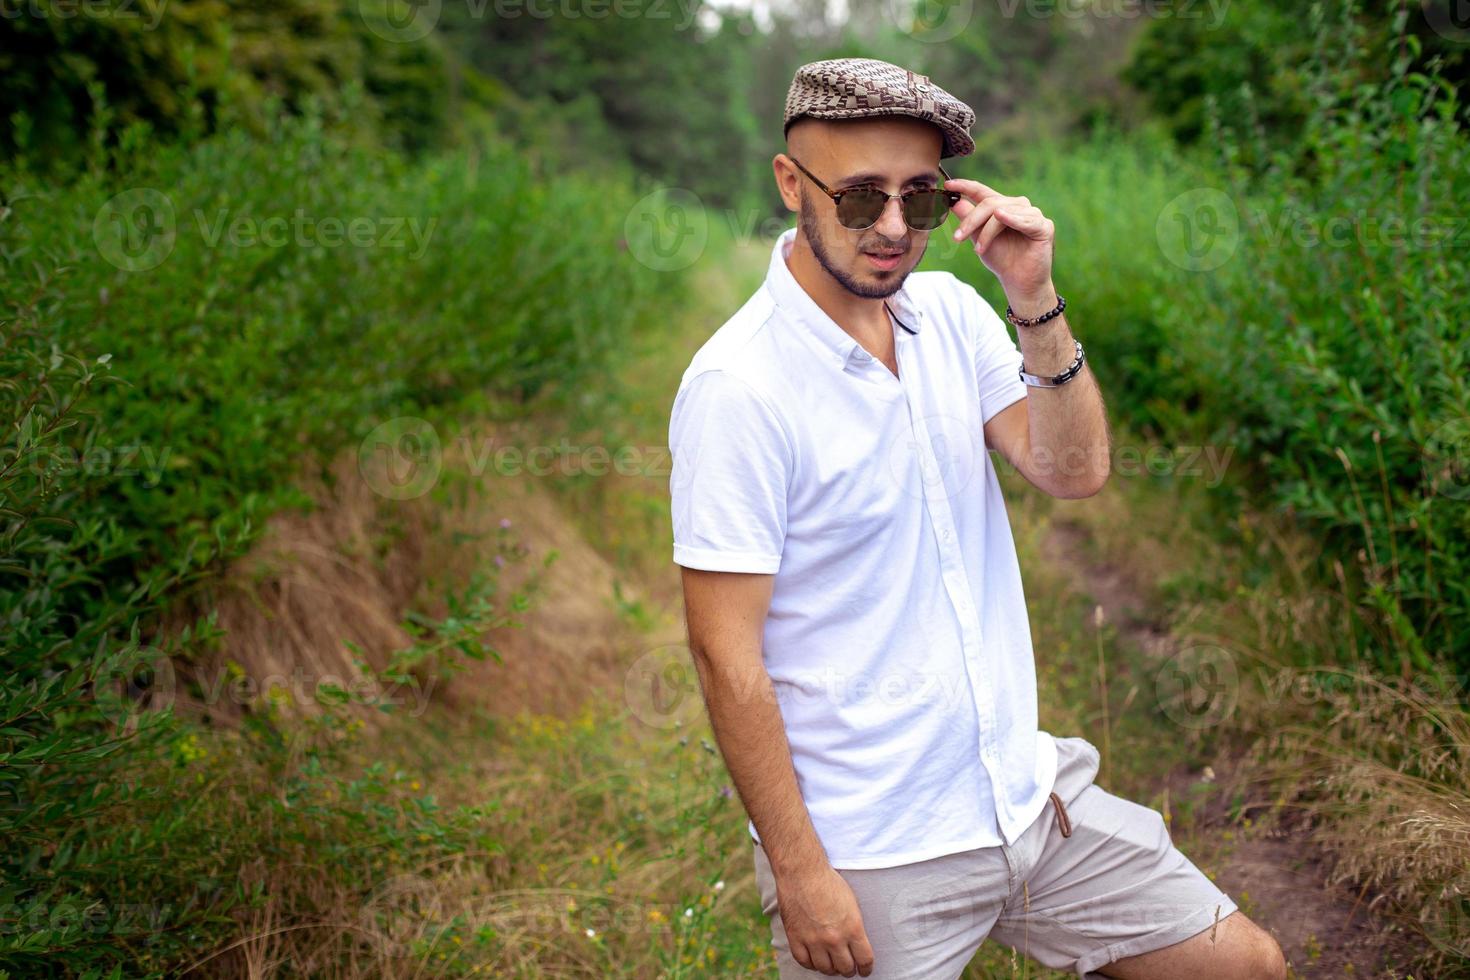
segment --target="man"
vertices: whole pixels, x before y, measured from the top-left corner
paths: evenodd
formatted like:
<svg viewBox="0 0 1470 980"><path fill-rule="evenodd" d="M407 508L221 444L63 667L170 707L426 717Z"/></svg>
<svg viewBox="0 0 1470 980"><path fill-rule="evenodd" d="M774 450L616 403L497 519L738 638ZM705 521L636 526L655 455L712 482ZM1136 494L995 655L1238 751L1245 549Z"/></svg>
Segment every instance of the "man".
<svg viewBox="0 0 1470 980"><path fill-rule="evenodd" d="M699 350L683 377L671 412L673 559L681 566L691 650L717 741L749 817L757 882L783 978L829 975L929 979L958 977L987 935L1047 965L1086 977L1256 979L1286 976L1280 947L1172 845L1161 814L1096 787L1098 753L1089 741L1038 731L1034 663L1016 553L989 448L998 451L1034 486L1059 498L1095 495L1108 476L1109 437L1098 387L1071 332L1051 277L1054 226L1035 205L972 180L944 179L940 158L972 153L972 110L921 75L867 58L806 64L795 74L786 105L787 150L772 161L779 192L800 223L777 241L764 285ZM974 289L947 272L911 273L950 212L957 216L951 241L967 241L1005 290L1020 346Z"/></svg>

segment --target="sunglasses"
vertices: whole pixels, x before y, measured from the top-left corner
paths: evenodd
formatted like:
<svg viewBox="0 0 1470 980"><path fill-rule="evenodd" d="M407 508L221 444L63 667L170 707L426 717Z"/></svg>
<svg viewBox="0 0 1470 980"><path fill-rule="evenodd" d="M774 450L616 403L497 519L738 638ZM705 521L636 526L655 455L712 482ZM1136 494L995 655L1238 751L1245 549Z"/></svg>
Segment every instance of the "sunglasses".
<svg viewBox="0 0 1470 980"><path fill-rule="evenodd" d="M950 209L963 197L959 192L935 188L916 189L902 194L889 194L879 188L867 186L834 192L796 160L788 156L800 171L815 183L836 204L836 217L841 225L852 230L865 230L878 222L890 198L900 198L902 213L906 224L916 231L931 231L943 224L950 214ZM940 165L939 171L945 180L951 179Z"/></svg>

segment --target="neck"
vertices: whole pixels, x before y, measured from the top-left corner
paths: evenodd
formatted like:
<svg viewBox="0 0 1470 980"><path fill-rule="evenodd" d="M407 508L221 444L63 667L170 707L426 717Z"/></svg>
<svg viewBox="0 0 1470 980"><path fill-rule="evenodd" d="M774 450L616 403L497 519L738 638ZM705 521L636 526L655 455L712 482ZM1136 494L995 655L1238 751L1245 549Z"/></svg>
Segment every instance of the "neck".
<svg viewBox="0 0 1470 980"><path fill-rule="evenodd" d="M817 259L804 235L798 232L786 261L794 279L823 311L840 327L859 341L877 342L890 335L891 324L882 298L868 298L853 294L829 274Z"/></svg>

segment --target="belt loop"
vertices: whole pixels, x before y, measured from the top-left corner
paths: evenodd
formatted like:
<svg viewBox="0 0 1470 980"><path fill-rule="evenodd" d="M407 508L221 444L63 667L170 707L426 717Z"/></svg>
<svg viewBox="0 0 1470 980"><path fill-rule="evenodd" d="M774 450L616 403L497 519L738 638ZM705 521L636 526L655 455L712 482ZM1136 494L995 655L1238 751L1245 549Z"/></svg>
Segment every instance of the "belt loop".
<svg viewBox="0 0 1470 980"><path fill-rule="evenodd" d="M1053 803L1056 814L1057 824L1064 838L1070 836L1072 832L1071 823L1060 798L1055 792L1051 792L1050 798Z"/></svg>

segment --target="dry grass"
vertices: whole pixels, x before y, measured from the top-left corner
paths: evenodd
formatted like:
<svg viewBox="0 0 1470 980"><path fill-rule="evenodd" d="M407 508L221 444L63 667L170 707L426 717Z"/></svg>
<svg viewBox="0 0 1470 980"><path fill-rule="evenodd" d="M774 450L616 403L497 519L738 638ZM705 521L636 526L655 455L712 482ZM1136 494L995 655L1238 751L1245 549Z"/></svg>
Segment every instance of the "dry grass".
<svg viewBox="0 0 1470 980"><path fill-rule="evenodd" d="M1369 911L1400 921L1423 939L1416 975L1441 977L1470 961L1470 724L1465 691L1422 675L1409 681L1369 671L1345 624L1359 609L1340 566L1323 567L1320 546L1279 516L1238 512L1228 527L1186 480L1168 484L1114 480L1101 495L1082 502L1059 501L1045 506L1050 525L1077 526L1103 573L1090 584L1113 615L1162 618L1166 631L1134 638L1156 656L1202 644L1228 651L1240 674L1233 708L1215 727L1175 730L1178 741L1199 745L1231 744L1242 755L1224 795L1240 794L1257 822L1294 828L1331 857L1329 883L1349 885ZM1027 567L1028 596L1033 582L1059 578L1055 573ZM1128 595L1146 595L1146 609L1128 607Z"/></svg>
<svg viewBox="0 0 1470 980"><path fill-rule="evenodd" d="M1312 841L1330 850L1335 859L1330 881L1348 883L1375 896L1366 911L1391 912L1405 921L1431 945L1420 967L1439 977L1449 964L1470 962L1470 724L1461 701L1438 698L1396 679L1387 681L1359 671L1329 674L1339 683L1319 693L1320 703L1283 711L1278 705L1257 721L1261 732L1252 760L1250 782L1276 792L1278 804L1312 826Z"/></svg>
<svg viewBox="0 0 1470 980"><path fill-rule="evenodd" d="M329 772L349 780L375 762L391 774L376 792L378 803L395 813L385 826L361 827L338 801L345 784L335 778L293 786L296 807L324 807L306 838L271 826L273 809L249 802L296 782L305 767L271 775L240 754L210 809L226 841L270 841L270 854L248 864L239 875L242 887L260 886L264 900L239 918L238 937L200 958L189 975L231 978L313 976L342 980L388 977L686 977L767 975L768 927L758 911L749 848L737 799L719 792L726 777L716 755L703 747L700 732L653 731L630 723L618 699L595 695L570 719L524 713L507 719L435 707L427 716L351 742ZM414 799L430 796L449 831L419 845ZM358 842L346 864L339 858L327 874L321 851Z"/></svg>
<svg viewBox="0 0 1470 980"><path fill-rule="evenodd" d="M228 667L257 680L277 674L356 676L349 638L374 670L408 642L404 612L443 613L443 594L480 568L503 518L531 551L532 562L507 569L506 590L536 581L537 604L492 638L506 663L485 663L436 690L423 718L391 720L355 745L344 770L379 762L393 772L388 799L407 814L413 797L430 793L442 811L484 809L447 840L428 842L419 857L382 862L366 854L358 875L315 875L317 840L259 859L243 876L267 895L233 943L197 971L209 976L650 976L769 975L769 927L758 911L739 801L720 794L724 768L692 740L710 737L703 719L687 733L641 729L619 698L629 662L644 649L680 640L659 475L577 482L474 471L485 445L551 443L559 423L533 420L517 426L476 424L443 437L446 492L398 503L377 496L349 453L333 465L331 480L307 488L320 505L310 514L278 514L256 549L207 596L227 632L219 649L192 668L197 679ZM1113 482L1089 501L1050 501L1029 493L1010 502L1032 612L1044 728L1061 735L1108 729L1117 756L1138 760L1113 777L1125 793L1157 774L1166 753L1137 751L1158 733L1148 720L1149 677L1127 672L1183 646L1208 642L1231 650L1244 678L1235 711L1215 731L1174 731L1173 755L1222 736L1250 749L1241 777L1263 810L1311 823L1312 837L1336 857L1334 880L1351 882L1417 924L1446 964L1469 941L1470 731L1462 703L1440 703L1357 670L1358 652L1339 643L1350 602L1340 576L1324 576L1315 546L1278 520L1239 514L1225 530L1194 485ZM641 382L628 382L632 410L582 442L655 445L662 439L664 381L682 350ZM238 816L242 838L272 839L253 797L282 793L283 774L252 771L244 757L219 811ZM1084 598L1048 550L1049 535L1071 525L1103 574ZM1105 646L1114 700L1106 720L1090 699ZM1337 677L1308 699L1281 695L1297 677ZM1006 952L987 947L971 972L1005 971ZM243 705L217 700L198 707L225 721L238 721ZM613 598L618 569L637 568L642 591L621 580L622 601ZM353 835L346 806L322 839ZM712 328L705 322L680 342L691 349ZM654 613L629 610L651 594Z"/></svg>
<svg viewBox="0 0 1470 980"><path fill-rule="evenodd" d="M302 486L317 504L310 512L276 513L252 551L162 625L162 636L176 635L204 609L214 609L224 635L214 647L180 669L180 708L231 725L267 700L284 716L311 716L320 709L312 694L319 682L362 686L413 706L427 698L509 714L521 710L562 715L575 713L588 689L621 677L616 657L620 628L612 598L614 574L609 564L576 535L573 520L534 475L505 475L483 465L482 446L502 446L521 437L510 427L481 423L443 434L443 485L422 497L401 501L384 499L358 469L356 453L344 453L330 465L329 477ZM527 545L528 561L504 567L499 594L534 589L538 598L532 609L515 617L526 629L500 628L487 638L506 662L473 665L467 678L454 684L440 684L430 672L415 672L418 690L386 690L374 679L393 654L413 642L403 617L411 610L433 618L445 614L445 594L490 565L502 520L509 521L510 536ZM371 724L382 714L368 709L361 716Z"/></svg>

